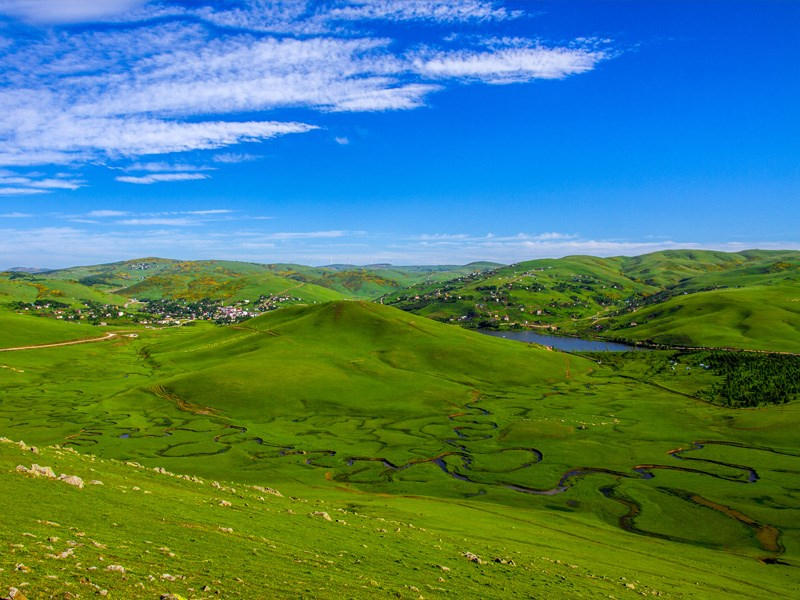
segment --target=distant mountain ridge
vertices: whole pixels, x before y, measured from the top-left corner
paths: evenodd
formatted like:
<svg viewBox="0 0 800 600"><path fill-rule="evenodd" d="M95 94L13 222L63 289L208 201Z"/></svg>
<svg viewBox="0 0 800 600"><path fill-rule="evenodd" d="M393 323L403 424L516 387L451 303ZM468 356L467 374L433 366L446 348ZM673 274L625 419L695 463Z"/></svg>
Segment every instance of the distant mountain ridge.
<svg viewBox="0 0 800 600"><path fill-rule="evenodd" d="M33 274L43 273L50 272L51 269L36 267L13 267L3 270L6 272L17 272Z"/></svg>

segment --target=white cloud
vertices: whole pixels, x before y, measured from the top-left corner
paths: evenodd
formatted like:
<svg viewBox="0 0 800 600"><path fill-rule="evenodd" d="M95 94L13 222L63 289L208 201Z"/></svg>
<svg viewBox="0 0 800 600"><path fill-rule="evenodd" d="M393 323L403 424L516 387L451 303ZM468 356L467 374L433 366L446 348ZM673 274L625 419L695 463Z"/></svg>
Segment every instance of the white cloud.
<svg viewBox="0 0 800 600"><path fill-rule="evenodd" d="M507 83L525 81L536 79L558 79L592 70L598 62L607 57L603 50L577 48L512 47L490 51L476 52L467 50L447 52L435 52L428 55L424 54L413 59L414 69L419 73L438 78L472 78L491 83Z"/></svg>
<svg viewBox="0 0 800 600"><path fill-rule="evenodd" d="M140 218L126 219L115 222L120 225L147 226L159 225L160 226L194 226L200 224L197 220L186 218L174 218L155 217L151 218Z"/></svg>
<svg viewBox="0 0 800 600"><path fill-rule="evenodd" d="M72 0L0 0L0 12L19 16L32 15L37 4L53 23L117 17L114 28L64 27L9 40L0 57L0 166L102 163L158 155L229 148L244 142L260 142L282 135L309 132L317 128L313 123L262 119L265 112L300 108L329 112L409 110L424 106L429 95L456 81L497 83L560 78L587 71L608 56L594 40L582 39L568 45L550 47L522 38L492 38L480 32L463 38L479 49L407 51L431 36L410 30L411 39L396 39L371 35L368 28L380 21L426 21L443 26L458 22L481 28L520 15L488 0L339 0L324 2L305 0L243 0L239 4L129 0L99 2ZM159 162L141 161L125 169L165 175L209 169L170 160ZM256 159L255 155L230 151L207 159L221 165ZM122 182L151 183L166 179L118 178ZM253 120L237 121L245 112Z"/></svg>
<svg viewBox="0 0 800 600"><path fill-rule="evenodd" d="M17 212L8 213L0 214L0 218L12 219L21 218L30 218L34 216L33 214Z"/></svg>
<svg viewBox="0 0 800 600"><path fill-rule="evenodd" d="M212 160L217 163L226 164L232 164L255 161L263 157L259 155L244 153L221 153L213 156Z"/></svg>
<svg viewBox="0 0 800 600"><path fill-rule="evenodd" d="M351 144L349 138L342 136L338 137L335 137L334 140L337 144L342 145L347 145Z"/></svg>
<svg viewBox="0 0 800 600"><path fill-rule="evenodd" d="M119 16L145 4L147 0L113 0L109 1L87 0L0 0L0 13L24 19L33 23L54 24L100 21Z"/></svg>
<svg viewBox="0 0 800 600"><path fill-rule="evenodd" d="M338 230L333 230L331 231L299 232L283 232L266 234L266 239L277 240L290 240L309 239L332 238L339 238L344 237L348 233Z"/></svg>
<svg viewBox="0 0 800 600"><path fill-rule="evenodd" d="M352 0L340 8L334 8L327 14L328 18L353 21L374 19L395 21L416 20L430 20L438 22L450 23L468 21L502 20L522 15L520 11L509 11L501 7L497 7L497 3L480 0Z"/></svg>
<svg viewBox="0 0 800 600"><path fill-rule="evenodd" d="M210 209L208 210L202 210L186 211L186 214L197 215L213 215L230 214L236 212L229 209Z"/></svg>
<svg viewBox="0 0 800 600"><path fill-rule="evenodd" d="M532 236L532 239L537 240L543 241L548 240L565 240L574 239L579 236L572 234L568 234L556 232L547 232ZM524 236L524 234L520 234L520 236Z"/></svg>
<svg viewBox="0 0 800 600"><path fill-rule="evenodd" d="M504 9L498 2L487 0L244 0L237 5L218 4L213 7L199 3L178 5L160 4L152 5L132 14L125 15L121 20L129 22L181 17L201 20L221 28L296 35L314 35L346 32L348 27L371 21L400 22L405 21L427 21L432 23L445 24L472 22L501 21L522 16L522 11Z"/></svg>
<svg viewBox="0 0 800 600"><path fill-rule="evenodd" d="M284 123L271 121L229 122L220 121L193 123L181 123L156 119L100 117L76 118L72 115L55 116L48 122L41 120L27 127L28 123L18 123L11 136L18 153L31 151L35 161L42 144L47 144L50 150L60 151L68 158L72 153L81 152L88 154L98 152L111 157L169 153L203 149L212 149L245 141L257 141L291 133L299 133L313 130L313 126L300 123Z"/></svg>
<svg viewBox="0 0 800 600"><path fill-rule="evenodd" d="M125 167L113 167L128 172L135 172L139 171L150 172L191 172L215 170L214 167L194 165L181 163L153 162L141 163L137 162Z"/></svg>
<svg viewBox="0 0 800 600"><path fill-rule="evenodd" d="M117 217L128 215L127 211L105 209L95 210L89 212L87 216L96 218Z"/></svg>
<svg viewBox="0 0 800 600"><path fill-rule="evenodd" d="M83 186L85 182L61 175L49 178L40 173L29 173L25 175L20 175L11 171L4 170L0 172L0 194L5 195L32 195L44 193L48 193L54 190L76 190Z"/></svg>
<svg viewBox="0 0 800 600"><path fill-rule="evenodd" d="M156 173L143 176L121 176L116 178L117 181L134 184L141 184L148 185L161 182L169 182L207 179L209 176L200 173Z"/></svg>
<svg viewBox="0 0 800 600"><path fill-rule="evenodd" d="M47 190L39 189L28 188L10 187L0 187L0 195L31 195L44 194L48 193Z"/></svg>

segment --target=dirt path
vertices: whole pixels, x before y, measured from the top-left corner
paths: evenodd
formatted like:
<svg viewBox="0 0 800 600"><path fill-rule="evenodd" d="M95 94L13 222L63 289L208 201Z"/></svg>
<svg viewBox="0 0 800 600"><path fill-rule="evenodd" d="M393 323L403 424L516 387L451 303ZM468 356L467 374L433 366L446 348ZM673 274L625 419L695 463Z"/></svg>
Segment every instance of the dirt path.
<svg viewBox="0 0 800 600"><path fill-rule="evenodd" d="M0 352L27 350L47 348L74 345L87 343L91 343L110 340L118 335L117 333L109 333L102 337L77 340L55 343L25 346L21 347L5 348L0 348Z"/></svg>

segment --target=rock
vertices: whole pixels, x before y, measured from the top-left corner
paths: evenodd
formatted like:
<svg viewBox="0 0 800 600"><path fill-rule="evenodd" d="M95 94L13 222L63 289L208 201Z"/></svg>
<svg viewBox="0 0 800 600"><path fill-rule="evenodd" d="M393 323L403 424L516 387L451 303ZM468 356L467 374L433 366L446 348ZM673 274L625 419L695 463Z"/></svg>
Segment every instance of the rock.
<svg viewBox="0 0 800 600"><path fill-rule="evenodd" d="M19 563L15 565L15 570L18 571L25 573L29 573L31 569L27 566L21 563Z"/></svg>
<svg viewBox="0 0 800 600"><path fill-rule="evenodd" d="M70 476L63 474L57 478L67 484L75 486L81 489L84 487L84 483L81 478L74 475Z"/></svg>
<svg viewBox="0 0 800 600"><path fill-rule="evenodd" d="M449 567L441 565L439 565L438 568L443 571L445 572L449 572L451 570Z"/></svg>
<svg viewBox="0 0 800 600"><path fill-rule="evenodd" d="M46 466L44 467L40 466L37 464L33 464L31 467L31 471L35 474L39 476L43 476L49 478L57 478L52 468Z"/></svg>
<svg viewBox="0 0 800 600"><path fill-rule="evenodd" d="M219 527L219 530L223 532L230 533L234 532L233 531L233 529L228 527Z"/></svg>
<svg viewBox="0 0 800 600"><path fill-rule="evenodd" d="M102 481L96 480L91 480L90 482L89 480L89 485L104 485Z"/></svg>
<svg viewBox="0 0 800 600"><path fill-rule="evenodd" d="M484 561L477 555L468 551L463 554L469 561L474 562L478 564L484 564Z"/></svg>
<svg viewBox="0 0 800 600"><path fill-rule="evenodd" d="M160 578L163 580L171 581L175 581L176 577L168 573L163 573Z"/></svg>
<svg viewBox="0 0 800 600"><path fill-rule="evenodd" d="M310 512L310 516L314 516L319 517L327 521L332 521L332 519L328 513L323 511L315 511L311 513Z"/></svg>
<svg viewBox="0 0 800 600"><path fill-rule="evenodd" d="M30 469L29 469L22 465L18 465L16 468L16 471L32 475L36 477L40 476L50 478L56 478L54 471L49 467L43 467L37 464L33 464Z"/></svg>
<svg viewBox="0 0 800 600"><path fill-rule="evenodd" d="M283 495L278 491L274 489L268 487L256 486L251 486L257 491L261 491L259 492L270 494L279 497L283 497Z"/></svg>
<svg viewBox="0 0 800 600"><path fill-rule="evenodd" d="M160 595L160 600L186 600L184 597L178 594L170 593L166 593L168 594L164 594Z"/></svg>
<svg viewBox="0 0 800 600"><path fill-rule="evenodd" d="M232 506L232 503L228 501L224 500L220 500L222 501L219 501L219 505L223 507L227 507Z"/></svg>
<svg viewBox="0 0 800 600"><path fill-rule="evenodd" d="M8 597L12 600L27 600L27 598L19 589L13 587L9 589Z"/></svg>
<svg viewBox="0 0 800 600"><path fill-rule="evenodd" d="M126 572L125 568L120 565L110 565L106 567L106 570L110 571L121 572L119 573L124 573Z"/></svg>

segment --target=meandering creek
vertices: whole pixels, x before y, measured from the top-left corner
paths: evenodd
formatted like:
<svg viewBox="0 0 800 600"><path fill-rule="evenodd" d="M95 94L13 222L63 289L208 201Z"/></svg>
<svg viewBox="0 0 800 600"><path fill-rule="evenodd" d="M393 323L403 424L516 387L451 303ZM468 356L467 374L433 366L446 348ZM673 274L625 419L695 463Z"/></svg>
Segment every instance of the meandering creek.
<svg viewBox="0 0 800 600"><path fill-rule="evenodd" d="M724 440L697 440L666 452L665 464L634 464L628 469L610 469L597 466L576 466L565 471L553 486L539 489L515 482L521 472L535 467L546 458L541 450L526 445L478 451L473 448L496 436L499 425L477 396L460 411L447 415L451 435L438 438L451 449L433 456L415 458L402 464L384 456L348 456L329 448L303 449L288 445L271 444L259 437L252 436L244 426L220 423L205 430L171 424L159 432L146 434L135 429L118 430L115 437L132 442L139 437L168 437L180 431L209 435L212 445L189 441L177 441L155 452L172 458L210 456L227 452L235 445L252 444L264 450L250 451L254 459L301 457L306 465L333 471L325 476L339 482L361 485L391 483L398 474L423 465L433 465L450 478L477 486L476 492L464 495L475 496L500 488L534 496L555 496L566 492L590 476L605 477L591 482L604 497L625 507L627 512L618 519L618 527L635 534L681 542L693 542L676 534L648 531L636 523L643 510L642 505L624 492L623 482L633 480L658 480L658 471L677 471L726 481L736 485L755 485L761 478L753 466L703 456L703 451L710 446L729 447L747 451L766 452L799 459L798 454L764 446ZM654 490L701 508L723 515L748 529L762 551L770 554L761 560L767 564L786 564L776 558L784 552L780 530L772 525L761 522L737 509L688 490L654 484ZM70 439L66 445L95 445L104 431L87 427ZM506 454L504 460L492 460Z"/></svg>

